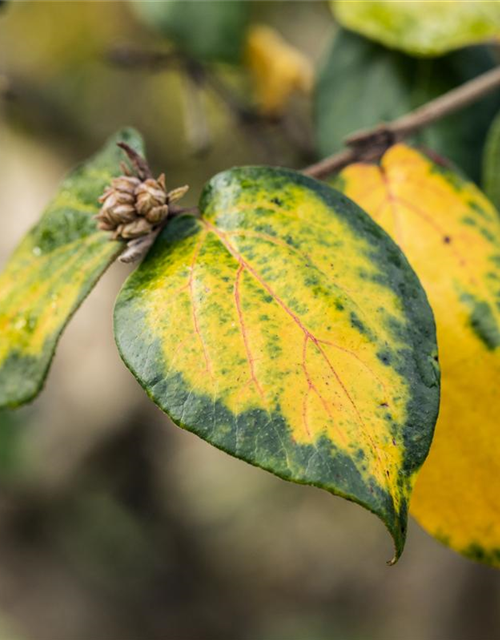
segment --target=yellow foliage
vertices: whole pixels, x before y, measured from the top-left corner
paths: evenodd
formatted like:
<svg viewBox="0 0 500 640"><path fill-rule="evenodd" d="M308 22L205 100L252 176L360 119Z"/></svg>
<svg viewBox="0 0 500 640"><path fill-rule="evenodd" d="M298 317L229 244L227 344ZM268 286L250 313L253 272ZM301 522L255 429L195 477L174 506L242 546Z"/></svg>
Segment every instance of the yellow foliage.
<svg viewBox="0 0 500 640"><path fill-rule="evenodd" d="M283 114L291 95L295 92L310 93L313 83L313 71L312 66L308 59L298 50L285 41L281 35L271 27L262 25L254 25L249 31L246 50L246 60L254 86L254 90L259 108L263 114L272 117L278 117Z"/></svg>
<svg viewBox="0 0 500 640"><path fill-rule="evenodd" d="M431 451L417 481L410 510L423 527L434 536L466 556L500 567L500 431L499 427L500 399L498 388L500 377L500 218L497 212L474 185L439 167L417 152L400 144L388 151L379 165L353 164L341 173L341 180L345 193L367 211L398 243L421 279L435 313L442 375L441 408Z"/></svg>

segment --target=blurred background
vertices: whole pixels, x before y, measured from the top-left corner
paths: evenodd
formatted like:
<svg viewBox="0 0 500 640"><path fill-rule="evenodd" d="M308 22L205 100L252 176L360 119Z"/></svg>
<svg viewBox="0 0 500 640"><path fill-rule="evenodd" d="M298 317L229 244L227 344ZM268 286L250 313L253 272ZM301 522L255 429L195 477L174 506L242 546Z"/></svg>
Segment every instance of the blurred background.
<svg viewBox="0 0 500 640"><path fill-rule="evenodd" d="M117 293L129 270L124 264L114 264L85 303L62 338L44 393L26 409L0 414L0 640L474 640L500 639L500 573L462 558L433 540L411 521L406 551L395 568L384 563L392 557L391 541L381 522L359 507L312 488L292 485L234 459L176 427L153 405L120 361L112 336L112 306ZM277 108L263 106L246 68L220 60L187 73L169 62L172 44L153 29L125 2L14 2L0 10L0 267L49 201L62 177L74 164L100 148L105 138L124 125L136 126L145 136L151 166L166 173L168 187L191 184L187 204L195 204L203 183L216 172L238 164L278 164L299 168L321 153L313 132L314 110L306 81L293 85L299 90ZM274 27L317 73L330 49L336 27L326 2L251 2L252 20Z"/></svg>

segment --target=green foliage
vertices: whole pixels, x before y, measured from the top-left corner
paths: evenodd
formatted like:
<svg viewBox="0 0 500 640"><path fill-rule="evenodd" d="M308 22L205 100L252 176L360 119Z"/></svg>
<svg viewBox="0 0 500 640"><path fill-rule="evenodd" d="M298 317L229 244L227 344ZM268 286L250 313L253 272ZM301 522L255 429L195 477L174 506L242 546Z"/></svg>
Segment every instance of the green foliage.
<svg viewBox="0 0 500 640"><path fill-rule="evenodd" d="M496 208L500 210L500 113L498 113L488 133L485 148L483 163L483 187L486 194L493 203Z"/></svg>
<svg viewBox="0 0 500 640"><path fill-rule="evenodd" d="M398 558L405 542L408 501L414 479L430 445L438 404L438 376L435 363L436 346L432 314L420 284L399 249L363 211L333 189L292 171L263 168L231 169L213 178L203 192L200 207L202 217L182 216L169 223L148 256L123 287L115 306L115 333L121 356L155 403L177 423L225 451L288 480L317 486L359 503L379 516L393 535Z"/></svg>
<svg viewBox="0 0 500 640"><path fill-rule="evenodd" d="M354 131L393 119L494 67L494 60L487 47L476 47L453 53L435 60L418 60L397 52L392 51L342 29L336 36L326 56L317 83L315 103L316 136L321 155L328 155L341 149L343 139ZM491 122L500 107L500 90L491 95L423 130L414 140L451 160L473 179L479 182L484 141Z"/></svg>
<svg viewBox="0 0 500 640"><path fill-rule="evenodd" d="M120 174L121 151L116 146L117 140L124 140L141 152L142 144L137 134L130 130L125 130L110 140L101 152L76 169L64 180L59 191L47 208L39 222L25 237L12 256L0 278L0 324L2 335L0 346L0 407L14 407L33 399L41 389L60 336L69 320L109 265L123 248L120 242L110 242L107 232L98 231L94 217L99 209L98 198L113 177Z"/></svg>
<svg viewBox="0 0 500 640"><path fill-rule="evenodd" d="M222 0L206 2L187 2L183 0L159 0L155 1L131 0L135 13L147 25L173 41L178 49L199 60L219 61L233 63L239 62L242 56L244 37L246 32L250 3L244 0Z"/></svg>
<svg viewBox="0 0 500 640"><path fill-rule="evenodd" d="M500 3L488 0L475 0L452 2L439 0L422 2L414 1L399 1L373 0L366 2L359 2L348 0L331 0L331 5L336 19L341 25L389 47L417 56L437 56L462 47L490 40L500 34Z"/></svg>

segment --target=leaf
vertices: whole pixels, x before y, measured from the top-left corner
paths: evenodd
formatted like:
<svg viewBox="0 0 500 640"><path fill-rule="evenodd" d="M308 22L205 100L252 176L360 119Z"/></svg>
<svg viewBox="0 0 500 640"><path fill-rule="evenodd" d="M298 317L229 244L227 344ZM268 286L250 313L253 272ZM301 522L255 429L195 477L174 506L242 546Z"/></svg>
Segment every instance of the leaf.
<svg viewBox="0 0 500 640"><path fill-rule="evenodd" d="M33 399L41 389L49 368L58 340L68 321L97 282L99 278L122 249L123 244L109 241L109 234L97 230L93 215L98 212L99 205L97 200L112 177L120 173L119 163L123 156L115 143L122 139L139 151L143 148L138 134L130 130L125 130L110 140L101 152L72 172L63 182L56 196L46 209L41 219L22 241L10 259L0 278L0 407L15 407Z"/></svg>
<svg viewBox="0 0 500 640"><path fill-rule="evenodd" d="M500 208L500 112L493 122L488 133L485 146L483 162L483 188L486 195L497 208Z"/></svg>
<svg viewBox="0 0 500 640"><path fill-rule="evenodd" d="M435 164L419 153L403 145L390 148L383 158L380 166L361 164L352 165L343 171L339 180L346 194L367 210L380 225L395 238L419 276L427 292L436 317L442 379L440 416L430 454L419 476L411 506L412 513L429 533L466 556L500 566L500 521L498 517L498 497L500 493L500 432L498 428L500 364L500 220L498 213L477 188L457 175Z"/></svg>
<svg viewBox="0 0 500 640"><path fill-rule="evenodd" d="M384 45L417 56L437 56L470 45L485 42L498 37L500 33L500 2L486 0L474 0L455 2L409 0L392 2L385 0L372 0L368 2L353 2L349 0L329 0L336 20L343 26Z"/></svg>
<svg viewBox="0 0 500 640"><path fill-rule="evenodd" d="M214 0L199 2L186 2L186 0L130 0L134 11L139 19L145 24L173 41L180 50L199 60L237 63L241 61L250 8L247 0Z"/></svg>
<svg viewBox="0 0 500 640"><path fill-rule="evenodd" d="M267 168L239 168L222 173L209 181L200 200L201 220L187 215L171 220L141 267L125 283L115 307L115 335L122 358L155 403L178 424L232 455L294 482L314 485L361 504L382 518L394 538L397 559L405 543L407 502L416 473L428 452L438 405L438 376L433 358L436 350L433 319L419 282L394 244L358 207L327 186L293 171Z"/></svg>
<svg viewBox="0 0 500 640"><path fill-rule="evenodd" d="M291 96L295 92L310 93L313 83L313 71L311 63L300 51L286 42L278 32L269 26L257 24L252 26L249 32L247 41L246 58L260 110L265 116L276 117L282 116L285 111Z"/></svg>
<svg viewBox="0 0 500 640"><path fill-rule="evenodd" d="M322 157L329 155L343 148L343 139L354 131L393 119L494 67L496 62L487 47L476 47L453 53L436 60L418 60L370 42L359 36L344 30L339 30L325 59L316 86L315 107L316 135L318 147ZM426 128L414 141L424 145L447 157L461 167L473 179L479 182L483 148L488 129L500 107L500 90L481 101Z"/></svg>

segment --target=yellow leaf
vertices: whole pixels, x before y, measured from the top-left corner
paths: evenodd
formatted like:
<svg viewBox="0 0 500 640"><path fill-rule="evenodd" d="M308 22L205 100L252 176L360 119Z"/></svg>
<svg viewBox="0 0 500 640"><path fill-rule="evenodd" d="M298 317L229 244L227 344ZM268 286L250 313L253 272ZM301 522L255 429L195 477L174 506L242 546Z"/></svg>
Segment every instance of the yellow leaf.
<svg viewBox="0 0 500 640"><path fill-rule="evenodd" d="M256 98L262 113L271 117L279 117L285 110L291 95L295 92L310 93L313 83L313 71L312 66L308 59L298 50L285 41L279 33L270 27L262 25L255 25L249 30L246 52L246 59L254 87Z"/></svg>
<svg viewBox="0 0 500 640"><path fill-rule="evenodd" d="M431 451L418 479L410 510L424 528L441 541L468 557L500 567L500 392L500 220L498 212L475 186L448 170L440 167L409 147L399 145L389 149L379 165L355 164L344 170L339 179L345 193L371 214L378 223L395 238L419 276L427 292L436 317L442 376L441 408Z"/></svg>

